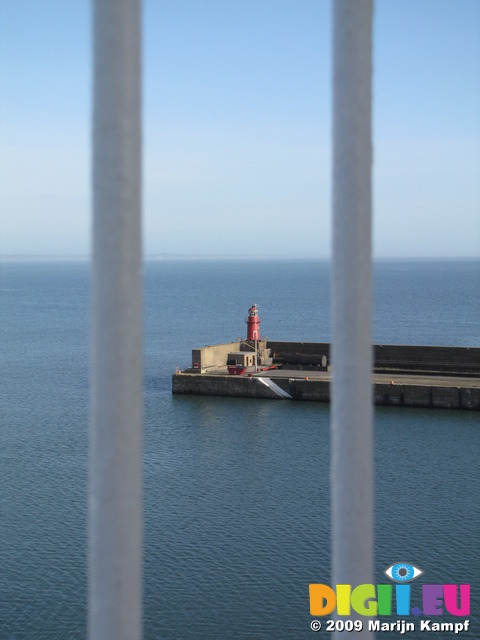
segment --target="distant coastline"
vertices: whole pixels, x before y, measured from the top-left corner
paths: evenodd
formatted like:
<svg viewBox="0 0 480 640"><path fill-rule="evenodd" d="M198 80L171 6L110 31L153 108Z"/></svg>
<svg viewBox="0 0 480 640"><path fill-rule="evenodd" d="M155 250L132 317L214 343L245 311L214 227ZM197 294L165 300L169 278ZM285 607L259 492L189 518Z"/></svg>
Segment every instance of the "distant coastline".
<svg viewBox="0 0 480 640"><path fill-rule="evenodd" d="M233 255L219 254L211 255L189 254L162 254L148 254L143 257L144 262L198 261L263 261L267 262L278 261L305 262L330 262L330 257L271 255L267 256L261 255ZM13 263L49 263L72 262L76 263L89 262L92 256L87 255L62 255L32 254L18 255L0 255L0 264ZM423 263L448 262L480 262L480 255L478 256L443 257L373 257L373 263L412 263L419 262Z"/></svg>

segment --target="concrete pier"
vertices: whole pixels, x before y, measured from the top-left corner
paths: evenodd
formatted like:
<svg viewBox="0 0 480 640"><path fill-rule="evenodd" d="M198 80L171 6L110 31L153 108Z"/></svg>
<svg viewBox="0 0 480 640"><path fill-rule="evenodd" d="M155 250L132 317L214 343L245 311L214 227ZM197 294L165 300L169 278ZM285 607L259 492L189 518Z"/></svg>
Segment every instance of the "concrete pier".
<svg viewBox="0 0 480 640"><path fill-rule="evenodd" d="M244 375L229 375L226 365L227 355L250 348L241 342L210 346L192 351L192 367L172 376L172 393L184 394L275 399L290 397L294 400L329 402L331 374L329 343L283 342L267 341L261 345L262 355L280 368L263 370L255 373L251 366ZM372 393L375 405L392 406L480 410L480 348L470 347L432 347L392 345L375 345L374 350L375 358Z"/></svg>
<svg viewBox="0 0 480 640"><path fill-rule="evenodd" d="M174 374L172 392L178 394L184 394L255 398L281 399L281 396L260 382L259 378L263 377L272 380L294 400L330 402L330 374L321 374L306 376L304 371L300 378L298 371L274 371L240 376L232 376L227 373L205 374L200 375L190 373ZM388 375L374 375L373 390L374 403L378 405L391 406L480 410L480 380L471 378L438 377L432 376L408 376L398 375L393 379Z"/></svg>

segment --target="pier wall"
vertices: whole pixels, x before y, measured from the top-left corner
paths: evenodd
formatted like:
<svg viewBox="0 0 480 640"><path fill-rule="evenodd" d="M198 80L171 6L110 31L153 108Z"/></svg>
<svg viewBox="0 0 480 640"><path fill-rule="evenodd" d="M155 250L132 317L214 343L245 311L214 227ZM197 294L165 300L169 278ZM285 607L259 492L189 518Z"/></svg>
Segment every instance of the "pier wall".
<svg viewBox="0 0 480 640"><path fill-rule="evenodd" d="M424 407L480 410L480 347L445 347L398 345L374 345L374 374L373 395L375 404L387 406ZM273 377L277 386L277 394L255 376L230 376L225 373L228 354L240 350L243 345L239 342L224 343L192 350L192 368L173 376L172 393L257 398L278 398L278 386L295 400L307 400L321 402L330 402L330 345L326 343L268 341L266 346L276 364L281 365L281 375ZM310 373L312 369L318 372L316 377Z"/></svg>
<svg viewBox="0 0 480 640"><path fill-rule="evenodd" d="M192 368L198 369L199 371L220 366L225 366L227 361L228 353L240 350L240 342L235 342L214 345L192 350Z"/></svg>
<svg viewBox="0 0 480 640"><path fill-rule="evenodd" d="M172 382L172 390L174 394L236 397L253 398L263 398L274 399L277 397L273 391L254 378L246 376L222 375L216 375L178 374L174 374Z"/></svg>
<svg viewBox="0 0 480 640"><path fill-rule="evenodd" d="M418 385L373 383L374 404L382 406L462 409L469 410L480 410L480 388L463 387L459 379L459 386L442 386L434 384L426 384ZM278 399L277 395L255 377L199 374L173 374L172 389L174 394ZM313 380L294 378L275 378L275 383L292 396L292 400L323 402L330 402L330 382L326 380Z"/></svg>
<svg viewBox="0 0 480 640"><path fill-rule="evenodd" d="M375 370L385 369L391 371L396 370L405 370L415 372L420 372L462 375L480 375L480 348L470 347L413 346L407 345L375 345L374 350Z"/></svg>
<svg viewBox="0 0 480 640"><path fill-rule="evenodd" d="M474 347L453 347L398 345L374 345L374 367L377 372L408 373L449 374L471 376L480 376L480 348ZM286 365L313 365L322 366L322 359L325 355L329 366L331 365L330 350L330 343L291 342L285 341L268 341L267 347L271 349L275 361L279 361Z"/></svg>

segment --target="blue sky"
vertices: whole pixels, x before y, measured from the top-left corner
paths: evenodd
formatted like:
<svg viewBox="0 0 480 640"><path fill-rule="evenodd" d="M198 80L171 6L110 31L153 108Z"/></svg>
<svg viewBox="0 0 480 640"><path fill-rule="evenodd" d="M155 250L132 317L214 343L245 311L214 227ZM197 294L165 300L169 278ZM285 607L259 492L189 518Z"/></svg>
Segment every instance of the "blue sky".
<svg viewBox="0 0 480 640"><path fill-rule="evenodd" d="M231 254L322 258L330 256L331 6L327 0L144 0L144 248L146 254ZM480 257L480 0L376 0L374 27L374 248L376 257ZM87 255L89 251L90 205L89 185L91 76L90 3L59 0L0 0L0 255Z"/></svg>

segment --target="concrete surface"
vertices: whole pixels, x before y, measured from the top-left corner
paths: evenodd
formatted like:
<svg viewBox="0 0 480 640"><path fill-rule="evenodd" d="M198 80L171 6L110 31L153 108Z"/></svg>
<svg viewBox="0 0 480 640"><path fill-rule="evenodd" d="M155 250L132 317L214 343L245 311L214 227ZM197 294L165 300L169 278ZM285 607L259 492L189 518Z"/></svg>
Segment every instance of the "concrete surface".
<svg viewBox="0 0 480 640"><path fill-rule="evenodd" d="M176 394L185 394L280 399L271 389L257 381L257 377L270 378L295 400L326 402L330 402L330 386L331 374L327 372L316 373L287 370L274 370L237 376L229 375L225 368L203 375L184 373L174 375L172 381L172 392ZM451 408L455 409L480 410L480 379L448 376L436 376L373 374L373 388L375 405L414 407Z"/></svg>

